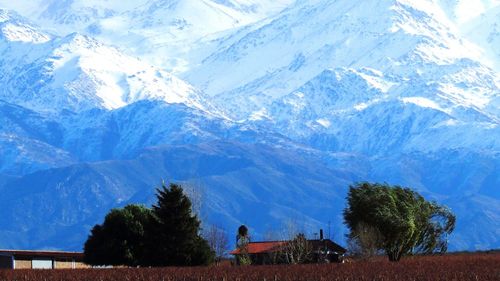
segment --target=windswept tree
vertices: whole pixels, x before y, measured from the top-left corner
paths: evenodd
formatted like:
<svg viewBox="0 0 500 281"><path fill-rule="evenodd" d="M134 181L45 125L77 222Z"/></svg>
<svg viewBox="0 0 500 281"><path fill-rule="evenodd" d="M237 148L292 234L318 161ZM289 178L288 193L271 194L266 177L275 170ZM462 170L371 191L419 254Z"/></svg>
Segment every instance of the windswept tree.
<svg viewBox="0 0 500 281"><path fill-rule="evenodd" d="M385 252L388 256L390 261L399 261L403 255L411 253L442 253L447 251L447 235L454 230L456 217L449 209L434 202L428 202L422 196L408 188L383 184L360 183L350 187L347 199L348 205L344 212L344 219L350 231L349 239L358 239L364 234L359 231L368 229L379 237L371 237L376 248Z"/></svg>
<svg viewBox="0 0 500 281"><path fill-rule="evenodd" d="M84 246L84 258L86 263L92 265L122 265L133 266L142 265L141 261L144 253L144 243L147 229L153 219L153 215L151 210L141 205L129 205L121 209L112 209L106 216L103 224L94 226L89 237Z"/></svg>

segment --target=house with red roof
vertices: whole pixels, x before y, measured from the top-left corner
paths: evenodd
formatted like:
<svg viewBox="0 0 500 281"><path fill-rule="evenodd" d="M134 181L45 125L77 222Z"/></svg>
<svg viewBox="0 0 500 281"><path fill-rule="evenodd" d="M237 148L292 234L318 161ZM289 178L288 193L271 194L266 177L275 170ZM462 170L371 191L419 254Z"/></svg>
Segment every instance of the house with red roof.
<svg viewBox="0 0 500 281"><path fill-rule="evenodd" d="M239 261L238 256L245 255L251 260L251 264L257 265L270 264L275 264L297 262L300 257L303 262L323 263L334 262L343 262L343 257L347 250L329 239L323 239L323 235L321 230L319 239L306 240L304 235L303 243L295 240L283 241L271 241L249 242L244 245L239 247L231 252Z"/></svg>

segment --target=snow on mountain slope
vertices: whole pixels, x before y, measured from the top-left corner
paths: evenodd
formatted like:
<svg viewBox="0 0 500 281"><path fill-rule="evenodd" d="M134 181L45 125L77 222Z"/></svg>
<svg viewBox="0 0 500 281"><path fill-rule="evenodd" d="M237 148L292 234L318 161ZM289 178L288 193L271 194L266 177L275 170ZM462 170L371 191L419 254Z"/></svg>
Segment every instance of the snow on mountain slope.
<svg viewBox="0 0 500 281"><path fill-rule="evenodd" d="M198 109L209 108L209 103L205 101L196 90L186 83L170 74L132 57L125 55L116 49L105 45L89 37L77 34L72 34L65 37L55 37L49 40L50 37L32 27L27 21L19 17L12 17L3 10L0 37L0 83L5 85L0 91L0 99L40 111L59 111L64 110L79 111L95 108L115 109L142 99L162 100L169 103L183 103Z"/></svg>
<svg viewBox="0 0 500 281"><path fill-rule="evenodd" d="M229 1L199 0L178 0L174 1L147 1L142 5L111 17L97 21L88 27L84 31L112 44L119 44L132 53L141 57L156 65L160 65L174 72L183 72L195 65L206 56L206 41L219 37L219 33L229 32L234 29L259 20L278 11L293 0L268 1L256 0L233 0Z"/></svg>
<svg viewBox="0 0 500 281"><path fill-rule="evenodd" d="M275 101L260 116L254 114L250 120L257 123L276 128L286 135L324 150L352 151L369 155L410 151L437 151L441 149L500 149L499 137L500 133L498 108L482 110L466 103L444 101L432 96L423 96L422 93L440 93L440 85L416 80L408 84L366 68L361 70L345 69L326 70L297 90Z"/></svg>
<svg viewBox="0 0 500 281"><path fill-rule="evenodd" d="M200 45L199 41L204 41L204 37L220 32L230 30L259 20L278 12L296 0L278 0L272 1L260 0L137 0L124 2L119 0L105 1L62 0L39 1L23 0L14 2L10 1L0 0L0 5L13 9L30 18L45 28L49 28L54 33L64 36L73 32L78 32L92 36L107 44L118 45L130 54L136 55L158 66L166 67L170 70L183 71L189 68L191 64L196 64L200 58L205 53ZM194 52L203 53L193 56Z"/></svg>
<svg viewBox="0 0 500 281"><path fill-rule="evenodd" d="M144 100L113 111L102 111L94 110L70 116L61 121L62 125L65 129L62 147L85 161L95 161L113 159L120 159L132 157L147 147L165 144L181 144L196 143L218 139L232 130L236 124L220 118L210 115L203 111L194 109L182 104L167 104L162 101L154 101ZM86 139L85 143L80 141Z"/></svg>
<svg viewBox="0 0 500 281"><path fill-rule="evenodd" d="M4 9L0 9L0 24L2 36L11 41L34 43L44 43L50 40L51 36L48 34L38 31L36 27L25 21L17 14L13 12Z"/></svg>
<svg viewBox="0 0 500 281"><path fill-rule="evenodd" d="M499 75L486 62L481 44L466 41L450 8L465 1L427 0L297 1L234 0L138 1L24 1L34 20L65 31L76 29L119 45L121 50L107 46L85 35L55 36L42 31L13 13L0 12L0 100L0 142L0 185L0 204L10 210L7 216L0 216L0 240L10 242L9 247L52 247L78 249L91 226L101 220L107 209L131 202L150 202L152 188L162 178L205 183L210 197L209 223L222 217L230 230L242 222L261 228L277 226L292 213L316 228L332 218L338 226L338 239L343 239L341 211L348 183L362 180L386 182L413 187L432 199L450 203L458 215L457 231L451 242L454 249L498 248L498 216L490 214L499 207L500 127ZM210 102L197 90L160 69L140 61L146 57L155 64L168 65L180 72L198 66L184 75L211 94ZM232 118L228 118L210 105L213 98ZM141 60L122 53L141 54ZM274 13L288 5L280 14Z"/></svg>
<svg viewBox="0 0 500 281"><path fill-rule="evenodd" d="M499 196L495 189L500 180L491 166L498 167L500 146L500 82L498 72L483 64L481 49L464 39L435 1L306 1L300 6L286 10L279 16L268 22L228 38L226 45L186 76L189 81L207 90L231 117L276 130L296 141L323 151L338 154L344 153L361 162L374 164L365 174L362 169L349 167L365 179L374 179L410 186L443 196L453 192L475 194L481 190L489 190L488 196ZM489 229L482 243L493 237L498 221L486 219L484 227ZM405 158L412 159L408 165L395 165ZM458 173L465 173L465 177L449 177ZM493 238L490 245L498 244L498 239ZM464 152L467 157L455 152ZM450 186L445 192L443 186Z"/></svg>
<svg viewBox="0 0 500 281"><path fill-rule="evenodd" d="M367 67L383 73L388 77L394 77L391 92L406 84L405 89L412 89L414 83L434 83L436 90L423 92L419 95L440 99L442 104L468 103L472 107L485 108L498 92L498 74L481 64L481 53L477 46L462 39L439 6L432 1L388 1L308 1L284 12L268 24L258 27L210 56L197 68L187 73L186 79L219 100L219 104L241 102L239 106L233 106L228 110L238 118L246 118L254 112L266 107L274 100L300 87L326 69L341 67L359 69Z"/></svg>
<svg viewBox="0 0 500 281"><path fill-rule="evenodd" d="M224 141L242 143L250 143L273 144L282 148L286 147L291 150L297 149L296 145L290 142L286 137L268 128L260 128L252 124L239 123L223 118L216 114L208 114L204 111L192 108L182 104L168 104L162 101L143 100L113 111L99 110L93 110L67 116L60 121L60 126L64 128L64 134L60 147L79 157L83 161L95 161L115 159L126 159L135 157L145 149L152 146L192 144L196 144L214 141Z"/></svg>
<svg viewBox="0 0 500 281"><path fill-rule="evenodd" d="M58 27L62 26L69 30L81 30L93 24L99 24L102 19L102 27L115 29L126 23L128 27L135 27L130 24L137 24L136 29L148 27L149 32L156 28L177 27L176 30L188 29L193 32L192 36L204 35L250 22L278 11L294 0L267 1L263 0L163 0L136 0L124 2L115 0L109 1L83 1L79 0L63 1L51 0L47 1L40 1L36 4L30 4L39 7L38 14L34 13L32 9L19 8L43 21L49 21ZM0 1L1 4L14 8L19 6L10 4L6 1ZM190 35L180 31L178 39Z"/></svg>

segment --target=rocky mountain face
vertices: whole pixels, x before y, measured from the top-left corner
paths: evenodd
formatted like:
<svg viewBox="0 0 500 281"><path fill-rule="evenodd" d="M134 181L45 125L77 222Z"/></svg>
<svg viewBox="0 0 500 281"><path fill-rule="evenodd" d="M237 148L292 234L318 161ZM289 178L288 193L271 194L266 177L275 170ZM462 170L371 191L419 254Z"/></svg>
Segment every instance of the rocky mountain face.
<svg viewBox="0 0 500 281"><path fill-rule="evenodd" d="M15 3L0 0L0 4L12 10L0 9L0 203L6 211L0 219L0 248L51 248L79 250L89 231L111 208L137 202L149 204L154 200L154 189L163 179L184 183L199 206L198 210L204 222L221 224L230 231L245 222L257 238L291 220L311 234L332 222L334 238L342 242L345 232L341 215L348 185L357 181L380 181L412 187L430 199L447 204L457 215L457 229L449 241L453 250L500 248L500 78L496 50L499 1L477 0L477 10L467 9L468 1L428 0L338 1L316 0L309 1L215 0L191 1L78 1L19 1Z"/></svg>

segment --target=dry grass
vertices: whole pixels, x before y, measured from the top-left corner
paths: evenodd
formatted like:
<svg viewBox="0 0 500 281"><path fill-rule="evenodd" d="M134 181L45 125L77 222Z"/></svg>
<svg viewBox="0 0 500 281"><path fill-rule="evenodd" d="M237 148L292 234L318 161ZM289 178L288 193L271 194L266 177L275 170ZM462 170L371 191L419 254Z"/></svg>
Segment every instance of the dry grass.
<svg viewBox="0 0 500 281"><path fill-rule="evenodd" d="M178 268L102 269L68 270L16 270L0 271L0 280L17 281L60 281L64 280L75 281L212 281L273 281L277 280L288 281L353 280L437 280L454 280L458 281L471 280L500 281L500 254L463 254L440 256L410 257L404 259L398 263L391 263L382 258L369 262L355 262L343 264L281 266L254 266L238 267L222 266L218 267Z"/></svg>

